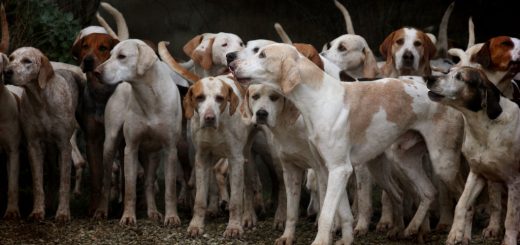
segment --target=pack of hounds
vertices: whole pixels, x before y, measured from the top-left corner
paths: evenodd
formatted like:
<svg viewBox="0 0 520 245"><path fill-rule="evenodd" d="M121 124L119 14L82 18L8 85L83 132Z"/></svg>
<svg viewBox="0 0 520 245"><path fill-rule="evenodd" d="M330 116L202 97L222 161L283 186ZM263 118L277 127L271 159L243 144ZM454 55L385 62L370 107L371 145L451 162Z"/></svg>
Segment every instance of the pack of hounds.
<svg viewBox="0 0 520 245"><path fill-rule="evenodd" d="M261 39L243 42L239 36L229 33L206 33L195 36L182 49L191 60L179 64L167 50L167 42L156 43L129 38L128 28L122 14L106 2L100 5L116 18L117 33L98 15L101 26L89 26L79 33L73 45L72 54L78 61L78 66L50 61L41 50L30 47L18 48L7 56L9 44L8 24L2 7L1 66L4 81L0 84L0 145L8 157L8 203L4 219L19 219L18 189L20 146L24 145L30 163L32 178L33 208L28 219L45 220L45 200L43 170L45 155L55 149L59 163L59 202L55 217L58 222L70 221L71 167L76 167L74 194L80 194L82 173L88 162L90 196L89 213L96 219L107 219L111 200L124 203L120 225L136 225L136 184L138 178L143 178L147 217L173 227L181 224L177 209L178 203L190 206L194 212L186 232L190 237L204 235L205 217L227 209L230 218L223 235L229 238L240 238L246 229L256 226L258 209L263 207L262 185L256 160L261 159L271 176L276 207L274 229L284 230L275 244L294 244L302 184L308 188L311 198L307 210L308 215L316 215L317 232L313 244L331 244L339 231L336 244L351 244L355 237L368 233L372 212L372 190L374 183L382 189L382 213L376 229L387 233L389 239L413 238L422 241L430 232L430 218L436 216L435 230L449 230L446 244L470 243L478 195L487 187L485 208L489 214L488 226L482 231L484 238L503 237L503 244L517 244L520 218L520 111L517 104L520 94L514 79L520 71L520 39L500 35L476 45L471 18L467 50L447 48L447 24L455 4L450 5L443 16L437 37L414 28L404 27L389 34L378 48L384 61L378 62L363 37L356 35L347 8L335 1L345 20L348 32L326 44L320 54L312 45L293 42L278 23L275 28L284 43ZM157 168L164 164L164 214L158 210L155 199L158 191ZM76 130L82 130L86 147L86 161L77 147ZM455 65L450 57L458 57Z"/></svg>

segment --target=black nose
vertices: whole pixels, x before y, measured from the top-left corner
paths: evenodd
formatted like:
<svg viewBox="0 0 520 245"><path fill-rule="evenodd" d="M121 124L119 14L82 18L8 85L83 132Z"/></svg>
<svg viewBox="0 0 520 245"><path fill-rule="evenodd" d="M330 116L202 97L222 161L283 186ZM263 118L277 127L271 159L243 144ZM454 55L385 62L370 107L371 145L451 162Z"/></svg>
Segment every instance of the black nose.
<svg viewBox="0 0 520 245"><path fill-rule="evenodd" d="M268 116L268 112L266 110L262 109L261 109L257 111L256 114L258 120L266 120Z"/></svg>
<svg viewBox="0 0 520 245"><path fill-rule="evenodd" d="M94 58L91 56L86 56L83 60L83 71L86 72L93 71L94 69Z"/></svg>
<svg viewBox="0 0 520 245"><path fill-rule="evenodd" d="M13 71L10 69L6 70L4 72L4 80L6 83L10 83L13 75Z"/></svg>
<svg viewBox="0 0 520 245"><path fill-rule="evenodd" d="M412 52L407 50L408 51L405 51L402 57L404 61L411 62L414 60L414 56L413 56Z"/></svg>
<svg viewBox="0 0 520 245"><path fill-rule="evenodd" d="M215 121L215 116L213 115L206 115L204 118L205 123L209 124L213 124Z"/></svg>
<svg viewBox="0 0 520 245"><path fill-rule="evenodd" d="M236 60L237 56L237 52L230 52L232 53L227 53L226 56L226 58L228 65L235 60Z"/></svg>

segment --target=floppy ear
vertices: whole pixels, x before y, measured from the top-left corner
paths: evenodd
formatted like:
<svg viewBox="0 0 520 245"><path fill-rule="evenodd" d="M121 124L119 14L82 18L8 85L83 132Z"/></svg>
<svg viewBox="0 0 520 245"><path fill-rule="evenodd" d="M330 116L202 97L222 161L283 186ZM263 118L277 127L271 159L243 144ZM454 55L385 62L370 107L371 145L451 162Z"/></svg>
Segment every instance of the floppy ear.
<svg viewBox="0 0 520 245"><path fill-rule="evenodd" d="M281 121L287 125L291 125L295 123L298 118L300 114L300 112L292 102L286 98L282 98L284 99L284 103L282 111L283 120Z"/></svg>
<svg viewBox="0 0 520 245"><path fill-rule="evenodd" d="M51 79L54 75L54 70L50 62L46 56L42 55L40 58L41 63L39 72L38 77L38 84L41 89L45 88L47 81Z"/></svg>
<svg viewBox="0 0 520 245"><path fill-rule="evenodd" d="M145 44L138 44L138 51L137 70L137 74L141 76L145 74L147 70L151 68L151 67L155 62L158 58L152 48Z"/></svg>
<svg viewBox="0 0 520 245"><path fill-rule="evenodd" d="M240 106L240 111L242 119L247 125L249 125L251 121L252 117L252 113L251 108L249 104L249 98L250 94L249 89L246 89L242 102Z"/></svg>
<svg viewBox="0 0 520 245"><path fill-rule="evenodd" d="M183 46L183 50L185 54L189 56L191 59L193 51L196 49L196 48L201 42L203 38L203 35L197 35L189 41Z"/></svg>
<svg viewBox="0 0 520 245"><path fill-rule="evenodd" d="M110 46L110 50L112 50L120 41L118 39L112 38L111 37Z"/></svg>
<svg viewBox="0 0 520 245"><path fill-rule="evenodd" d="M286 94L290 93L294 88L294 87L300 83L300 74L297 65L297 61L292 58L288 57L287 57L282 61L281 74L281 88L283 93Z"/></svg>
<svg viewBox="0 0 520 245"><path fill-rule="evenodd" d="M80 55L81 50L83 45L83 37L75 42L74 43L72 47L71 52L73 56L74 59L78 60Z"/></svg>
<svg viewBox="0 0 520 245"><path fill-rule="evenodd" d="M231 117L235 112L238 106L240 101L238 96L236 95L231 86L228 85L228 93L229 109L229 113Z"/></svg>
<svg viewBox="0 0 520 245"><path fill-rule="evenodd" d="M368 46L364 48L363 49L363 50L365 57L363 69L363 76L366 78L374 78L378 75L379 71L378 69L376 60L372 52Z"/></svg>
<svg viewBox="0 0 520 245"><path fill-rule="evenodd" d="M192 54L191 58L196 62L201 65L202 69L208 70L213 66L212 48L215 38L209 38L207 42L206 47L203 48L205 49L197 48L196 48Z"/></svg>
<svg viewBox="0 0 520 245"><path fill-rule="evenodd" d="M4 69L9 63L9 59L6 54L2 53L0 53L1 64L2 66L0 68L0 73L2 73Z"/></svg>
<svg viewBox="0 0 520 245"><path fill-rule="evenodd" d="M426 34L422 32L420 32L422 35L424 51L424 55L426 60L428 61L435 56L437 49L436 51L436 47L431 38Z"/></svg>
<svg viewBox="0 0 520 245"><path fill-rule="evenodd" d="M392 59L391 50L391 49L393 42L394 37L396 32L395 31L388 35L380 46L379 49L383 59L387 60L388 58Z"/></svg>
<svg viewBox="0 0 520 245"><path fill-rule="evenodd" d="M480 64L484 68L488 68L492 65L490 49L490 43L488 40L481 48L478 52L471 57L471 62L475 62Z"/></svg>
<svg viewBox="0 0 520 245"><path fill-rule="evenodd" d="M485 95L483 101L484 102L485 100L485 104L482 106L487 109L486 110L487 115L489 119L493 120L497 118L502 112L502 109L499 102L500 102L500 96L501 94L497 87L492 83L488 80L487 79L484 81L485 85Z"/></svg>
<svg viewBox="0 0 520 245"><path fill-rule="evenodd" d="M193 102L193 92L192 90L193 86L191 86L188 90L188 91L183 100L184 114L185 118L189 120L190 119L193 117L195 109L195 106Z"/></svg>
<svg viewBox="0 0 520 245"><path fill-rule="evenodd" d="M318 52L312 45L308 44L298 43L294 43L293 45L300 53L306 57L315 64L322 70L324 69L324 65L323 62L320 57Z"/></svg>

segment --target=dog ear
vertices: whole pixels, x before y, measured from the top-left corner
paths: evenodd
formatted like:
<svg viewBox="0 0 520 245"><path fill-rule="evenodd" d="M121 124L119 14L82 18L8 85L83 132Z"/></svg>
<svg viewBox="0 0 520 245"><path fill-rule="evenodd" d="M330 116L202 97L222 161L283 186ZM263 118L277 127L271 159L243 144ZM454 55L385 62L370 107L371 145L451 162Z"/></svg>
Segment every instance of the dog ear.
<svg viewBox="0 0 520 245"><path fill-rule="evenodd" d="M387 60L388 58L392 58L391 49L391 48L393 44L393 40L396 33L396 31L395 31L388 35L380 46L379 49L383 59Z"/></svg>
<svg viewBox="0 0 520 245"><path fill-rule="evenodd" d="M0 53L1 65L0 69L0 73L2 73L4 69L9 63L9 59L6 54L2 53Z"/></svg>
<svg viewBox="0 0 520 245"><path fill-rule="evenodd" d="M371 50L368 46L367 46L363 48L363 51L365 56L363 70L363 74L364 78L374 78L378 75L379 71L378 69L376 60Z"/></svg>
<svg viewBox="0 0 520 245"><path fill-rule="evenodd" d="M191 40L183 47L183 51L194 61L207 71L212 67L213 63L212 54L212 48L214 40L214 37L205 39L203 35L198 35Z"/></svg>
<svg viewBox="0 0 520 245"><path fill-rule="evenodd" d="M80 54L83 44L84 37L74 42L74 43L72 47L71 52L73 56L74 59L77 60L79 59Z"/></svg>
<svg viewBox="0 0 520 245"><path fill-rule="evenodd" d="M138 49L137 70L137 75L141 76L145 74L147 70L151 68L151 67L155 62L158 58L152 48L145 44L138 44Z"/></svg>
<svg viewBox="0 0 520 245"><path fill-rule="evenodd" d="M323 62L320 57L318 52L312 45L308 44L298 43L294 43L293 45L300 53L311 61L315 64L322 70L324 69L324 65Z"/></svg>
<svg viewBox="0 0 520 245"><path fill-rule="evenodd" d="M249 89L246 89L242 102L240 106L240 111L242 119L247 125L249 125L251 121L252 117L252 113L251 108L249 104L249 98L250 94Z"/></svg>
<svg viewBox="0 0 520 245"><path fill-rule="evenodd" d="M50 62L46 56L42 55L40 58L40 63L41 63L39 72L38 77L38 84L41 89L45 88L46 85L49 80L55 75L54 70Z"/></svg>
<svg viewBox="0 0 520 245"><path fill-rule="evenodd" d="M502 109L500 105L500 101L501 93L495 85L491 82L485 78L484 83L485 90L484 91L484 97L482 101L483 105L484 106L481 107L486 108L486 112L489 119L493 120L497 118L502 112Z"/></svg>
<svg viewBox="0 0 520 245"><path fill-rule="evenodd" d="M298 118L300 114L300 112L296 107L291 101L284 97L284 99L283 97L284 103L282 111L283 120L282 121L287 125L293 125L296 121Z"/></svg>
<svg viewBox="0 0 520 245"><path fill-rule="evenodd" d="M287 57L282 61L281 74L281 88L283 93L286 94L290 93L300 82L300 77L298 65L297 61L293 58L289 57Z"/></svg>
<svg viewBox="0 0 520 245"><path fill-rule="evenodd" d="M193 52L202 41L203 39L203 35L197 35L189 41L183 46L183 50L185 54L191 58Z"/></svg>
<svg viewBox="0 0 520 245"><path fill-rule="evenodd" d="M423 41L424 55L425 61L428 61L434 57L436 53L437 52L436 47L432 40L428 35L423 32L419 32ZM427 62L427 66L429 67L429 65Z"/></svg>
<svg viewBox="0 0 520 245"><path fill-rule="evenodd" d="M110 50L112 50L120 41L118 39L112 38L111 37L110 46Z"/></svg>
<svg viewBox="0 0 520 245"><path fill-rule="evenodd" d="M228 93L229 109L229 113L231 117L235 112L240 102L240 100L238 96L235 93L232 87L226 84L228 87Z"/></svg>
<svg viewBox="0 0 520 245"><path fill-rule="evenodd" d="M479 63L483 68L489 68L492 64L490 49L490 41L487 41L480 49L476 54L472 55L471 60L471 62Z"/></svg>
<svg viewBox="0 0 520 245"><path fill-rule="evenodd" d="M184 114L185 118L189 120L190 119L193 117L195 109L195 106L193 100L193 86L191 86L188 90L188 91L183 100L183 104Z"/></svg>

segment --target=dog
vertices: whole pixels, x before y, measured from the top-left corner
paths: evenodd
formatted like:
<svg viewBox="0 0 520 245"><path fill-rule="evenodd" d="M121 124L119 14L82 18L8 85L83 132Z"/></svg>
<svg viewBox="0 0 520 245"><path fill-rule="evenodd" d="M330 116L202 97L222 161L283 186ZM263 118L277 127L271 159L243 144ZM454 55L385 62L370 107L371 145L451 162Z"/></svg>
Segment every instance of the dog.
<svg viewBox="0 0 520 245"><path fill-rule="evenodd" d="M435 45L425 33L417 29L405 27L395 31L388 35L380 46L380 53L386 61L382 69L382 75L385 77L394 77L406 75L430 75L431 73L430 60L436 55L436 49Z"/></svg>
<svg viewBox="0 0 520 245"><path fill-rule="evenodd" d="M195 161L196 194L193 217L187 231L189 236L193 237L201 235L204 231L204 219L207 206L208 189L211 166L222 158L227 158L229 164L231 192L229 206L229 220L224 237L239 237L243 234L242 219L244 184L244 169L246 145L248 141L249 127L242 122L239 113L235 113L243 95L242 88L229 76L219 76L203 78L190 87L183 101L185 117L189 120L191 135L196 150Z"/></svg>
<svg viewBox="0 0 520 245"><path fill-rule="evenodd" d="M89 213L92 214L98 206L102 187L103 165L102 154L98 154L103 151L103 142L105 137L104 118L105 107L108 100L115 90L115 86L102 83L94 74L94 69L110 57L110 52L120 41L111 36L101 27L92 26L86 28L81 31L73 45L72 50L73 57L78 60L79 65L84 73L86 73L87 81L86 85L81 92L82 98L79 108L79 124L85 133L86 151L87 160L89 164L90 176L90 190Z"/></svg>
<svg viewBox="0 0 520 245"><path fill-rule="evenodd" d="M506 231L502 244L517 244L517 236L519 228L518 219L518 211L520 207L518 203L520 183L520 143L520 130L518 126L520 121L520 112L517 104L502 96L500 91L492 82L488 80L484 72L478 69L469 67L454 68L446 77L429 79L427 84L429 89L428 95L431 100L450 106L464 113L465 131L465 137L462 150L469 163L470 171L463 194L459 200L456 207L454 222L447 240L447 244L455 244L460 242L469 243L470 237L464 237L464 231L467 217L470 216L472 206L487 180L503 183L507 186L508 196L507 214L505 223Z"/></svg>
<svg viewBox="0 0 520 245"><path fill-rule="evenodd" d="M103 154L104 175L103 182L103 195L97 212L106 217L110 185L110 177L115 145L121 129L126 143L124 161L125 189L124 210L120 223L124 225L136 225L135 209L136 177L138 166L138 153L142 152L147 162L145 169L145 187L148 217L153 220L162 220L162 214L157 210L153 188L155 180L155 173L159 163L164 160L165 172L165 225L180 225L180 220L177 214L175 173L176 175L177 152L176 145L181 133L182 112L179 91L169 75L170 70L166 64L162 63L152 49L141 40L129 39L117 44L111 52L110 58L96 68L94 74L104 83L113 85L125 80L127 83L119 85L107 104L105 111L105 138Z"/></svg>
<svg viewBox="0 0 520 245"><path fill-rule="evenodd" d="M4 77L6 82L23 87L25 91L20 103L20 114L21 126L26 137L33 179L33 194L34 198L33 209L29 217L35 220L43 220L45 216L45 210L43 184L43 160L46 146L50 144L55 144L59 152L60 185L59 190L59 205L55 216L57 221L64 222L70 220L70 210L69 205L70 193L70 174L71 148L70 140L77 125L75 114L78 97L78 86L84 82L81 77L72 72L64 70L53 70L48 58L39 50L31 47L24 47L16 50L10 56L11 63L4 70Z"/></svg>
<svg viewBox="0 0 520 245"><path fill-rule="evenodd" d="M236 34L220 32L221 33L206 33L195 36L183 46L184 53L190 57L194 64L191 68L194 73L200 77L215 76L221 75L227 72L226 54L232 52L242 50L245 46L242 40Z"/></svg>
<svg viewBox="0 0 520 245"><path fill-rule="evenodd" d="M460 116L452 117L448 108L432 103L425 98L426 88L421 82L387 79L366 83L351 83L341 84L334 79L320 71L314 64L299 54L295 48L285 44L274 44L261 49L258 54L248 59L234 61L228 66L240 83L264 83L292 101L304 118L311 146L319 157L322 157L328 170L328 184L322 210L329 210L320 214L317 236L313 244L323 244L331 242L330 232L336 208L342 221L343 242L349 245L352 241L352 216L345 189L347 180L352 172L352 163L362 164L379 155L407 130L414 129L425 135L431 159L438 173L448 183L462 187L462 181L456 180L456 173L449 172L455 164L458 168L460 154L457 150L461 135L449 135L453 140L447 141L445 135L432 132L454 126L457 133L462 125ZM443 120L431 120L435 114ZM446 141L454 145L446 147ZM372 109L368 109L366 105L371 105ZM442 126L447 121L451 122Z"/></svg>

